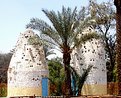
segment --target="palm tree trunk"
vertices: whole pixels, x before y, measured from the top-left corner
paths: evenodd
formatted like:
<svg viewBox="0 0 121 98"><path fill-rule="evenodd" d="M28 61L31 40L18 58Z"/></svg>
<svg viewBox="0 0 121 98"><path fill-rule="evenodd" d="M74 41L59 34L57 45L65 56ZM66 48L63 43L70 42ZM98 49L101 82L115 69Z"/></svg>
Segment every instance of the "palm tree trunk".
<svg viewBox="0 0 121 98"><path fill-rule="evenodd" d="M119 0L114 0L114 4L116 7L116 38L117 36L116 41L116 56L117 54L116 58L117 56L116 61L117 65L118 77L118 83L119 81L118 86L118 94L121 95L121 41L120 43L121 39L121 1Z"/></svg>
<svg viewBox="0 0 121 98"><path fill-rule="evenodd" d="M63 61L65 69L65 92L64 90L66 97L66 98L70 98L71 94L72 96L71 82L71 75L70 66L70 62L71 58L70 54L69 50L70 52L70 48L66 47L65 48L63 52Z"/></svg>

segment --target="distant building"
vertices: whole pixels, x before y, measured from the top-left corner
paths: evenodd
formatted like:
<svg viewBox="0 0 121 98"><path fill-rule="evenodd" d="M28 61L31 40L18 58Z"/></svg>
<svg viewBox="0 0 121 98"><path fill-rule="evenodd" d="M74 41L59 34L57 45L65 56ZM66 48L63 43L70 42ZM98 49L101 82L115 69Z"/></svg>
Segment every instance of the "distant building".
<svg viewBox="0 0 121 98"><path fill-rule="evenodd" d="M89 74L86 81L85 82L81 93L83 94L81 95L103 95L107 94L107 77L106 64L105 55L104 44L102 40L100 39L93 39L86 42L86 43L81 46L76 47L74 50L71 55L72 59L71 62L71 66L75 68L75 69L78 73L79 75L83 75L82 74L86 68L87 69L91 64L93 66L89 73ZM94 27L88 27L88 28L84 30L83 34L88 33L95 32L93 28Z"/></svg>
<svg viewBox="0 0 121 98"><path fill-rule="evenodd" d="M48 78L47 80L48 74L48 67L46 63L45 55L44 53L43 46L38 36L31 30L28 30L23 33L21 33L16 44L15 51L12 56L8 70L8 97L21 96L42 96L43 95L47 96L48 94Z"/></svg>

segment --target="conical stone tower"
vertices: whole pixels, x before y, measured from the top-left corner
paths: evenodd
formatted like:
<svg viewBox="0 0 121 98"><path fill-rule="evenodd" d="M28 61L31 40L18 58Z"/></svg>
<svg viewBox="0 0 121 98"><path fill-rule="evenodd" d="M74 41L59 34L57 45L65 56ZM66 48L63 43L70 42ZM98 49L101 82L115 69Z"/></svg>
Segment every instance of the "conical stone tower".
<svg viewBox="0 0 121 98"><path fill-rule="evenodd" d="M82 75L85 70L90 66L92 66L92 67L84 84L82 90L81 94L84 95L106 95L107 93L107 75L106 66L105 53L104 44L102 40L100 39L93 39L86 42L86 43L81 46L76 47L73 51L71 55L72 59L71 62L71 66L75 68L75 69L79 75ZM93 28L91 27L89 27L84 30L83 34L88 33L95 32Z"/></svg>
<svg viewBox="0 0 121 98"><path fill-rule="evenodd" d="M44 53L43 46L38 36L31 30L28 30L23 33L21 33L16 44L15 51L11 59L10 64L8 70L8 97L23 96L41 96L42 94L42 78L44 77L48 77L48 67L46 63L45 55Z"/></svg>

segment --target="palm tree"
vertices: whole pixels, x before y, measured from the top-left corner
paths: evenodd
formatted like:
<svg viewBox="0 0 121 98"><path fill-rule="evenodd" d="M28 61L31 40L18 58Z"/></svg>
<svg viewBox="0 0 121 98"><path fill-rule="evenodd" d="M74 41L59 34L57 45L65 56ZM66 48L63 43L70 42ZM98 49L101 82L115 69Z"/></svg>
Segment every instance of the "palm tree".
<svg viewBox="0 0 121 98"><path fill-rule="evenodd" d="M58 47L62 53L63 55L63 61L65 73L65 78L66 76L65 82L66 86L65 87L65 94L67 97L71 97L69 96L72 95L71 82L70 65L71 55L70 55L72 51L76 46L81 44L81 43L86 41L92 38L97 37L97 35L96 33L86 34L82 35L78 40L78 34L81 34L83 29L86 27L87 27L87 18L86 20L82 19L81 14L81 12L77 12L77 9L71 10L71 8L68 8L62 7L62 12L60 12L58 11L57 13L53 11L44 10L44 9L42 10L44 13L48 18L51 21L52 25L50 25L44 21L40 19L36 18L31 19L30 23L27 26L27 28L31 28L40 31L40 33L42 40L43 40L50 43L56 47L54 48Z"/></svg>
<svg viewBox="0 0 121 98"><path fill-rule="evenodd" d="M118 90L119 90L118 94L121 95L121 41L120 43L121 37L121 0L114 0L114 4L116 7L116 58L117 56L116 61L117 65L118 79L119 85L118 86Z"/></svg>

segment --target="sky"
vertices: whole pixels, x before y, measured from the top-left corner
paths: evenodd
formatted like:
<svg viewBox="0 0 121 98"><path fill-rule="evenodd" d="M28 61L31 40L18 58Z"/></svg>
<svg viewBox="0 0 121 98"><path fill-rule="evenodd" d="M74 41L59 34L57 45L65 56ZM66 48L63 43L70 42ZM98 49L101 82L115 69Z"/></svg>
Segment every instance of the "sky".
<svg viewBox="0 0 121 98"><path fill-rule="evenodd" d="M26 30L26 26L30 21L31 18L39 18L45 20L43 21L48 21L46 17L42 11L40 10L44 9L42 8L50 10L59 11L61 10L62 6L69 7L71 7L73 9L76 5L78 9L82 7L80 6L84 6L88 5L88 0L0 0L0 52L3 53L7 53L11 51L14 47L18 39L19 34L25 31ZM97 0L99 3L103 1L105 2L110 0Z"/></svg>

